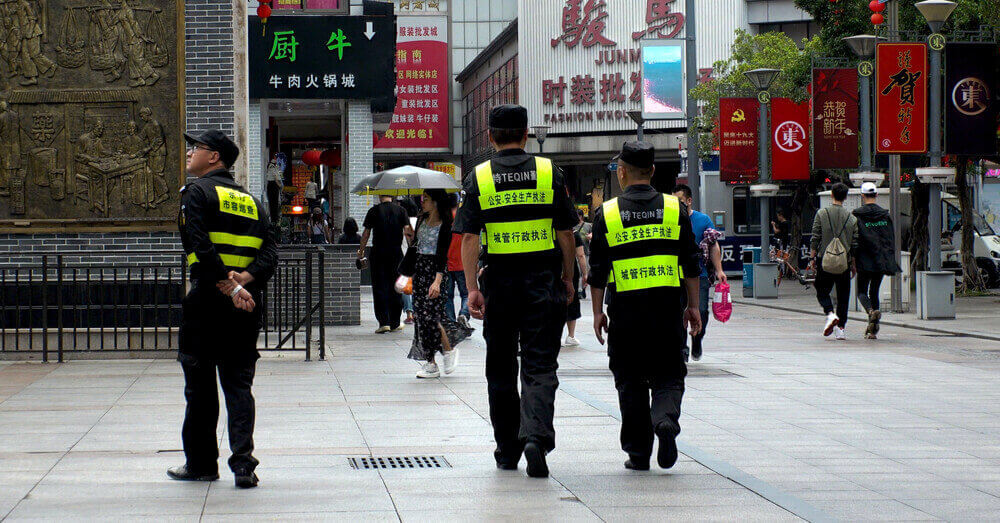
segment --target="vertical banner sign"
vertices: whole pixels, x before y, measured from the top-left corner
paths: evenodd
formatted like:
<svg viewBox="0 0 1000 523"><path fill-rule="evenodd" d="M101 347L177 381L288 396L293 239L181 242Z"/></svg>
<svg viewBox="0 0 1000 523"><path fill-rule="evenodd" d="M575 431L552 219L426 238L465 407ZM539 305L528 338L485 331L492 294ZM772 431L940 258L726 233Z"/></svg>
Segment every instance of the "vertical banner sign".
<svg viewBox="0 0 1000 523"><path fill-rule="evenodd" d="M876 149L879 154L922 154L928 151L928 53L926 43L884 43L877 46L876 56Z"/></svg>
<svg viewBox="0 0 1000 523"><path fill-rule="evenodd" d="M798 104L787 98L773 98L771 106L771 119L773 132L771 136L772 180L808 180L810 176L809 104L805 102Z"/></svg>
<svg viewBox="0 0 1000 523"><path fill-rule="evenodd" d="M853 169L859 166L859 83L857 70L853 68L843 69L814 69L812 86L813 100L812 112L813 166L816 169Z"/></svg>
<svg viewBox="0 0 1000 523"><path fill-rule="evenodd" d="M998 47L994 43L949 43L946 49L947 77L945 85L946 121L946 154L977 156L991 156L997 154L997 90L1000 86L997 75L998 57Z"/></svg>
<svg viewBox="0 0 1000 523"><path fill-rule="evenodd" d="M446 17L430 16L399 16L398 23L397 48L396 52L397 100L390 127L375 147L380 152L396 151L431 150L447 151L450 143L450 118L448 52L448 22Z"/></svg>
<svg viewBox="0 0 1000 523"><path fill-rule="evenodd" d="M725 182L740 182L756 180L759 176L758 149L758 142L757 138L759 117L759 101L755 98L720 98L720 179Z"/></svg>

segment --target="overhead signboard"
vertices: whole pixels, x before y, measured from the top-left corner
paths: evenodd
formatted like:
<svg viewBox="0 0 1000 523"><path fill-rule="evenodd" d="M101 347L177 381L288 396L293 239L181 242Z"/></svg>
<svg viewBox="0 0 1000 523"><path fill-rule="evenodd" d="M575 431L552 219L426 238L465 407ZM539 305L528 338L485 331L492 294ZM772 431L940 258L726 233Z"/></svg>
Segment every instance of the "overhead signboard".
<svg viewBox="0 0 1000 523"><path fill-rule="evenodd" d="M726 182L747 182L756 180L759 176L758 141L759 104L756 98L721 98L719 103L720 137L720 180Z"/></svg>
<svg viewBox="0 0 1000 523"><path fill-rule="evenodd" d="M661 119L682 119L686 117L687 97L685 57L685 42L681 40L648 40L642 42L641 94L643 118L648 120Z"/></svg>
<svg viewBox="0 0 1000 523"><path fill-rule="evenodd" d="M859 166L859 88L858 71L854 68L842 68L828 69L818 68L813 70L812 92L813 96L812 110L813 148L813 168L818 169L853 169Z"/></svg>
<svg viewBox="0 0 1000 523"><path fill-rule="evenodd" d="M395 56L396 40L395 17L381 16L272 16L265 25L255 16L249 19L250 98L302 99L368 99L392 96L395 84Z"/></svg>
<svg viewBox="0 0 1000 523"><path fill-rule="evenodd" d="M946 119L946 153L969 156L994 156L997 152L997 105L996 92L998 88L998 46L992 43L949 43L946 50L947 76L945 87Z"/></svg>
<svg viewBox="0 0 1000 523"><path fill-rule="evenodd" d="M389 129L379 139L375 148L378 152L449 151L450 137L450 110L449 95L450 75L448 65L448 21L446 17L412 16L400 16L398 22L396 60L396 79L397 91L396 104Z"/></svg>
<svg viewBox="0 0 1000 523"><path fill-rule="evenodd" d="M810 176L810 144L809 125L810 115L808 102L796 103L787 98L773 98L771 106L772 110L771 119L773 131L771 135L772 180L808 180Z"/></svg>
<svg viewBox="0 0 1000 523"><path fill-rule="evenodd" d="M922 43L881 43L876 48L876 144L878 153L891 154L922 154L928 151L928 56L927 45Z"/></svg>

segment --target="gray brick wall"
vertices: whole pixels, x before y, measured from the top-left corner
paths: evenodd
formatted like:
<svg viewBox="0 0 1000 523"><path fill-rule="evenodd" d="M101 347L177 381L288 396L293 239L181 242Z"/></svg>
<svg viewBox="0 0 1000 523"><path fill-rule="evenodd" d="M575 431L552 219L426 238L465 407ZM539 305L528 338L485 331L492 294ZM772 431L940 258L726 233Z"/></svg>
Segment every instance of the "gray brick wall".
<svg viewBox="0 0 1000 523"><path fill-rule="evenodd" d="M352 100L347 102L347 133L351 137L348 147L347 159L348 177L347 188L352 188L366 176L373 173L373 122L370 107L370 102L366 100ZM349 214L361 223L368 209L366 197L351 194L349 198Z"/></svg>
<svg viewBox="0 0 1000 523"><path fill-rule="evenodd" d="M196 132L216 127L233 137L234 123L234 104L233 97L234 81L232 0L185 0L186 106L187 130Z"/></svg>
<svg viewBox="0 0 1000 523"><path fill-rule="evenodd" d="M37 254L56 254L81 251L93 254L83 257L81 261L92 263L114 262L123 264L134 263L159 262L166 264L175 263L178 259L177 255L164 253L182 250L178 234L173 232L133 232L129 233L70 233L48 234L0 234L0 267L16 267L22 264L37 263L37 258L30 255ZM128 249L129 255L103 255L105 251L117 250Z"/></svg>

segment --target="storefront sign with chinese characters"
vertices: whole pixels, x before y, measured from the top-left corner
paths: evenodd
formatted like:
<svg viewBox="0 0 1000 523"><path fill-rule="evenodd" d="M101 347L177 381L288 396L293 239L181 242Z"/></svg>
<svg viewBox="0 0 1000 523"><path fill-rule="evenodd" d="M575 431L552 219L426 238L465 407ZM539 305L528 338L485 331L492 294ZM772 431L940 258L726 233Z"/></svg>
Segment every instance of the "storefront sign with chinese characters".
<svg viewBox="0 0 1000 523"><path fill-rule="evenodd" d="M859 106L858 71L852 67L842 69L814 69L812 86L813 100L812 108L813 164L814 169L853 169L859 166Z"/></svg>
<svg viewBox="0 0 1000 523"><path fill-rule="evenodd" d="M756 180L759 176L758 143L759 104L756 98L721 98L719 103L720 133L720 180L726 182L746 182Z"/></svg>
<svg viewBox="0 0 1000 523"><path fill-rule="evenodd" d="M997 76L998 48L994 43L950 43L946 49L947 76L945 85L946 123L946 153L973 156L991 156L997 154L997 111L996 90L1000 87Z"/></svg>
<svg viewBox="0 0 1000 523"><path fill-rule="evenodd" d="M393 0L396 13L409 15L414 14L444 14L448 12L448 4L447 0Z"/></svg>
<svg viewBox="0 0 1000 523"><path fill-rule="evenodd" d="M876 149L879 154L921 154L928 151L928 117L927 112L928 78L927 45L922 43L882 43L876 47Z"/></svg>
<svg viewBox="0 0 1000 523"><path fill-rule="evenodd" d="M429 169L444 173L460 181L460 172L458 169L456 164L448 162L428 162L427 167Z"/></svg>
<svg viewBox="0 0 1000 523"><path fill-rule="evenodd" d="M397 102L389 129L378 141L376 148L379 152L414 150L434 150L447 151L450 143L448 44L448 21L446 17L402 16L398 19L396 63Z"/></svg>
<svg viewBox="0 0 1000 523"><path fill-rule="evenodd" d="M676 41L684 37L684 0L549 0L542 2L519 0L519 13L531 12L531 16L520 18L518 31L519 99L532 117L533 123L551 126L551 134L634 130L635 124L628 116L628 111L642 110L643 95L642 66L642 46L652 42ZM699 44L699 65L706 81L713 61L723 58L706 51L715 47L729 47L710 42L716 35L713 31L732 33L732 28L712 28L700 35L706 42ZM648 122L646 127L659 128L678 127L678 122Z"/></svg>
<svg viewBox="0 0 1000 523"><path fill-rule="evenodd" d="M273 5L274 9L278 10L287 9L302 9L302 0L274 0Z"/></svg>
<svg viewBox="0 0 1000 523"><path fill-rule="evenodd" d="M810 165L809 106L808 102L796 103L787 98L773 98L771 105L771 126L773 131L771 138L772 174L772 180L808 180L810 176Z"/></svg>
<svg viewBox="0 0 1000 523"><path fill-rule="evenodd" d="M250 98L313 99L367 99L391 96L395 85L394 62L396 35L394 17L326 16L282 16L270 18L265 26L257 17L249 17Z"/></svg>

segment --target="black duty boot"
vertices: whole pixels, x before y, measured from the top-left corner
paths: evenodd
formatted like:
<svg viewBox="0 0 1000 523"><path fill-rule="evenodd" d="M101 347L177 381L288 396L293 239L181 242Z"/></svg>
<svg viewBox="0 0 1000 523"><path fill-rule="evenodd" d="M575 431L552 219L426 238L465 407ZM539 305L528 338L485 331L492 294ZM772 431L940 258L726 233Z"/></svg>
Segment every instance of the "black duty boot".
<svg viewBox="0 0 1000 523"><path fill-rule="evenodd" d="M172 479L182 481L214 481L219 479L219 475L217 471L213 472L195 472L190 470L187 464L181 466L169 469L168 468L167 475Z"/></svg>
<svg viewBox="0 0 1000 523"><path fill-rule="evenodd" d="M235 475L235 487L243 489L253 488L258 486L258 478L253 471L241 470L234 473Z"/></svg>
<svg viewBox="0 0 1000 523"><path fill-rule="evenodd" d="M649 458L648 456L638 456L630 455L624 464L626 469L638 471L647 471L650 469Z"/></svg>
<svg viewBox="0 0 1000 523"><path fill-rule="evenodd" d="M545 457L546 453L538 443L530 441L525 445L524 454L527 464L527 473L529 477L538 478L543 478L548 477L549 473Z"/></svg>
<svg viewBox="0 0 1000 523"><path fill-rule="evenodd" d="M655 431L659 441L659 445L657 455L657 460L660 467L666 469L671 468L676 462L678 458L678 451L675 438L679 432L669 425L664 423L659 425Z"/></svg>

